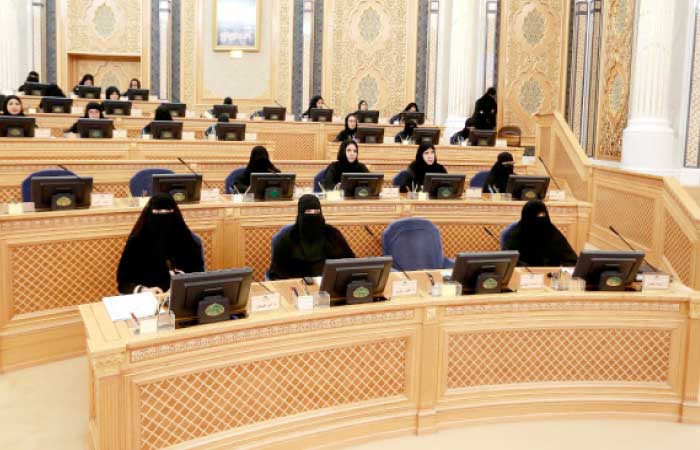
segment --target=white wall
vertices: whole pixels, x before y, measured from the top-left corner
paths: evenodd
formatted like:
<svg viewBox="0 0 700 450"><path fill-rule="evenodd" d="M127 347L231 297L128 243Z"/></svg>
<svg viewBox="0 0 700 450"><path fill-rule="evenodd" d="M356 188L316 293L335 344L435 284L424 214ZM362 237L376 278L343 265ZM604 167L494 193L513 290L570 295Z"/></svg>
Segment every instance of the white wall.
<svg viewBox="0 0 700 450"><path fill-rule="evenodd" d="M0 13L0 28L2 32L2 39L0 39L0 89L9 89L16 90L26 77L27 73L32 69L32 31L31 0L1 0L2 9ZM44 74L41 74L43 80Z"/></svg>

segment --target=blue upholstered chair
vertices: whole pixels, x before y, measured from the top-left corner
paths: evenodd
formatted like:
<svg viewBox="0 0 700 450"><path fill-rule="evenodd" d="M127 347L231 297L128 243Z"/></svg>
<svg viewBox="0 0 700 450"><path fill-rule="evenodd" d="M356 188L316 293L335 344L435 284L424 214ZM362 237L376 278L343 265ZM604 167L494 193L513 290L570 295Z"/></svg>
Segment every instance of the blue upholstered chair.
<svg viewBox="0 0 700 450"><path fill-rule="evenodd" d="M411 175L409 170L402 170L393 178L392 183L394 187L400 187L404 185L408 185L408 184L411 179Z"/></svg>
<svg viewBox="0 0 700 450"><path fill-rule="evenodd" d="M516 226L520 222L516 221L508 225L503 231L500 236L500 242L501 250L505 250L505 244L508 239Z"/></svg>
<svg viewBox="0 0 700 450"><path fill-rule="evenodd" d="M326 168L324 168L315 175L313 181L313 192L316 193L321 192L321 189L319 185L322 185L324 181L326 172Z"/></svg>
<svg viewBox="0 0 700 450"><path fill-rule="evenodd" d="M294 224L288 224L283 226L272 236L271 243L271 260L273 255L275 246L281 237L283 233L284 233L291 228ZM269 281L269 268L265 273L265 279Z"/></svg>
<svg viewBox="0 0 700 450"><path fill-rule="evenodd" d="M229 194L233 193L233 184L234 180L237 176L245 171L246 167L242 167L235 169L228 174L225 180L225 194Z"/></svg>
<svg viewBox="0 0 700 450"><path fill-rule="evenodd" d="M24 179L21 185L21 192L22 202L31 202L31 182L32 178L39 176L45 177L54 176L76 176L73 172L61 169L45 169L47 170L42 170L32 173L28 177Z"/></svg>
<svg viewBox="0 0 700 450"><path fill-rule="evenodd" d="M483 188L488 178L490 171L486 170L487 171L481 171L477 173L470 179L469 183L469 187L472 188L478 187Z"/></svg>
<svg viewBox="0 0 700 450"><path fill-rule="evenodd" d="M133 175L129 182L129 187L131 195L135 197L141 197L145 191L146 196L150 196L152 192L152 176L156 174L174 174L175 172L169 169L159 168L150 168L138 171L137 173Z"/></svg>
<svg viewBox="0 0 700 450"><path fill-rule="evenodd" d="M444 256L440 233L437 227L430 220L419 218L405 218L391 223L382 234L382 244L383 254L392 256L394 260L394 268L398 270L414 270L441 269L453 267L454 261Z"/></svg>

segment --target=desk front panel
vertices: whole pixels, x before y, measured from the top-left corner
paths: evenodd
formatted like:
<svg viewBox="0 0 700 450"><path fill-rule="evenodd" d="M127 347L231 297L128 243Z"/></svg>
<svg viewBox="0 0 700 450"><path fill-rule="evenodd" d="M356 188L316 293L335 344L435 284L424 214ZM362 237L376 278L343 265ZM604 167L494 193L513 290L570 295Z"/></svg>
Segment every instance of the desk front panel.
<svg viewBox="0 0 700 450"><path fill-rule="evenodd" d="M524 151L524 147L484 147L444 145L435 146L438 162L442 164L453 161L477 161L493 165L497 159L499 153L506 151L512 154L516 163L521 163ZM360 161L369 162L378 158L409 162L414 160L418 146L413 144L408 145L392 143L379 144L360 144ZM325 159L336 160L340 143L327 143Z"/></svg>

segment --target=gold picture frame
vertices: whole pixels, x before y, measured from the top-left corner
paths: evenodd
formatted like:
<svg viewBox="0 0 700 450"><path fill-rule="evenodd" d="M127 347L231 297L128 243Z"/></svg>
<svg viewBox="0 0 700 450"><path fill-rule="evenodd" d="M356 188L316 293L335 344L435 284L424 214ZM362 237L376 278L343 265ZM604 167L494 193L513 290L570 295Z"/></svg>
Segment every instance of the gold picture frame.
<svg viewBox="0 0 700 450"><path fill-rule="evenodd" d="M262 8L260 0L213 0L214 5L212 18L213 24L213 45L214 51L225 51L238 50L250 52L257 52L260 48L260 28ZM226 22L227 18L236 18L236 22ZM229 30L222 30L225 26ZM255 42L250 42L252 37Z"/></svg>

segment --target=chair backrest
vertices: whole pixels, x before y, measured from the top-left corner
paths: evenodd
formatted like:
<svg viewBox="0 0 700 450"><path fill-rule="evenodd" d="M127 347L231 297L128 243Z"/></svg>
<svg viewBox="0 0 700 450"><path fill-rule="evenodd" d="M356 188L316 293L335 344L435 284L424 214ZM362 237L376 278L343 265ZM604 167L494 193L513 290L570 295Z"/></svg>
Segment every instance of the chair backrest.
<svg viewBox="0 0 700 450"><path fill-rule="evenodd" d="M501 250L505 250L505 244L509 238L511 234L519 222L519 220L508 225L502 232L500 236L500 244Z"/></svg>
<svg viewBox="0 0 700 450"><path fill-rule="evenodd" d="M394 187L398 187L409 184L408 183L408 179L409 181L411 179L411 175L409 170L402 170L393 178L392 183Z"/></svg>
<svg viewBox="0 0 700 450"><path fill-rule="evenodd" d="M61 169L45 169L33 173L24 179L21 185L21 194L22 202L31 202L31 182L32 178L39 176L76 176L73 172Z"/></svg>
<svg viewBox="0 0 700 450"><path fill-rule="evenodd" d="M284 233L291 228L295 224L288 224L283 226L272 236L271 241L271 258L272 258L274 251L275 246L283 234ZM265 273L265 279L269 281L269 268Z"/></svg>
<svg viewBox="0 0 700 450"><path fill-rule="evenodd" d="M391 255L394 260L394 267L398 270L411 270L442 269L444 264L444 257L440 233L437 227L429 220L420 218L404 218L391 223L382 233L382 249L384 255Z"/></svg>
<svg viewBox="0 0 700 450"><path fill-rule="evenodd" d="M196 233L192 232L191 233L193 238L200 248L201 249L201 253L203 264L204 271L206 271L206 257L202 240Z"/></svg>
<svg viewBox="0 0 700 450"><path fill-rule="evenodd" d="M233 183L235 178L245 171L246 167L241 167L235 169L229 173L225 179L225 194L229 194L233 193Z"/></svg>
<svg viewBox="0 0 700 450"><path fill-rule="evenodd" d="M135 197L142 197L144 192L149 196L152 194L152 176L155 174L174 174L175 172L169 169L159 168L149 168L147 169L142 169L132 176L129 182L129 187L131 195Z"/></svg>
<svg viewBox="0 0 700 450"><path fill-rule="evenodd" d="M520 127L516 126L504 126L499 129L498 134L498 138L507 140L509 146L520 146L522 133Z"/></svg>
<svg viewBox="0 0 700 450"><path fill-rule="evenodd" d="M320 184L321 185L322 185L324 181L327 168L324 168L315 175L313 181L313 192L316 193L321 192Z"/></svg>
<svg viewBox="0 0 700 450"><path fill-rule="evenodd" d="M477 187L482 188L486 182L488 178L490 171L486 170L487 171L481 171L477 173L470 179L469 183L469 187Z"/></svg>

